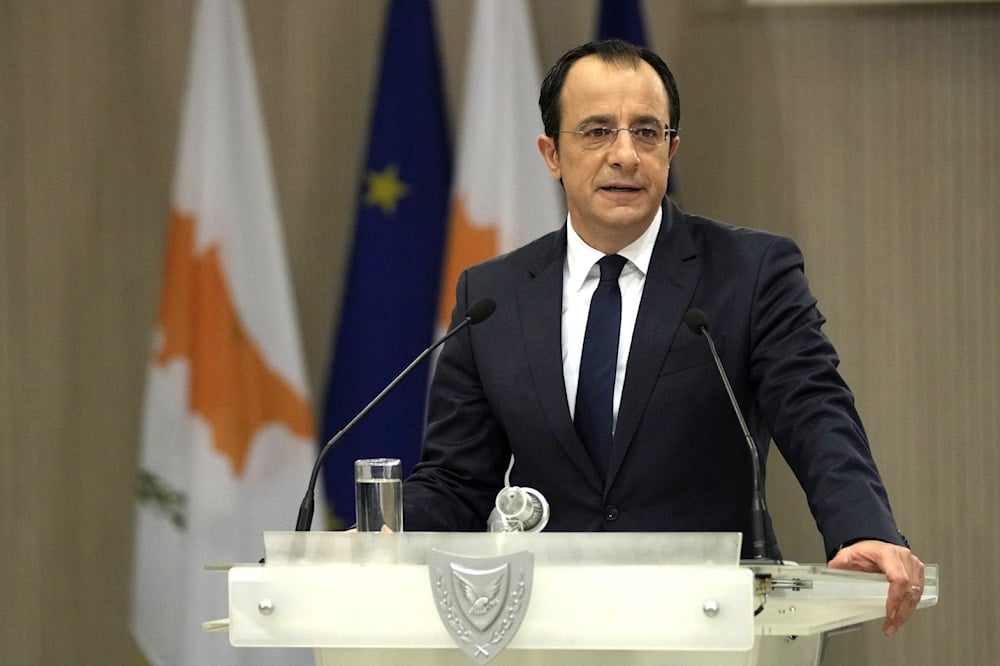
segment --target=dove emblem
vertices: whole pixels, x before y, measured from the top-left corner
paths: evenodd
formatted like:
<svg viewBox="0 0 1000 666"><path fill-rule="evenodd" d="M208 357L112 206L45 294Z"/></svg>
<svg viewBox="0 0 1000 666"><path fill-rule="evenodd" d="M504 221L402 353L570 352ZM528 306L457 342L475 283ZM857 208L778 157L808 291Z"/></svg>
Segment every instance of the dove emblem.
<svg viewBox="0 0 1000 666"><path fill-rule="evenodd" d="M452 563L451 568L456 592L461 595L466 616L471 623L482 632L497 619L500 603L505 599L509 568L507 564L488 570L476 570Z"/></svg>

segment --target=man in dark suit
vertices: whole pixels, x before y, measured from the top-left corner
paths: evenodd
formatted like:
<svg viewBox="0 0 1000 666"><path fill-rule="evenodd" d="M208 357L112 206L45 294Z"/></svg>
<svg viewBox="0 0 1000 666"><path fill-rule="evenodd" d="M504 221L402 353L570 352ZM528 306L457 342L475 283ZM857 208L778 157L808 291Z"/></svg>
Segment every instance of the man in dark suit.
<svg viewBox="0 0 1000 666"><path fill-rule="evenodd" d="M749 451L705 341L684 324L685 312L694 307L704 312L763 462L772 437L805 490L833 566L886 573L891 585L884 630L891 635L913 612L923 586L923 567L898 531L851 394L838 373L836 352L820 329L824 321L809 290L799 249L786 238L686 214L664 197L670 163L679 146L680 98L671 72L654 52L619 41L594 42L567 52L543 81L540 102L545 133L537 145L552 175L564 185L568 214L566 226L516 251L463 272L457 288L456 322L473 302L488 295L498 303L495 315L447 342L439 358L429 399L428 420L422 459L404 485L405 525L409 530L482 530L508 472L511 484L539 489L551 505L550 531L741 531L750 543L751 472ZM771 557L781 557L769 523L766 546Z"/></svg>

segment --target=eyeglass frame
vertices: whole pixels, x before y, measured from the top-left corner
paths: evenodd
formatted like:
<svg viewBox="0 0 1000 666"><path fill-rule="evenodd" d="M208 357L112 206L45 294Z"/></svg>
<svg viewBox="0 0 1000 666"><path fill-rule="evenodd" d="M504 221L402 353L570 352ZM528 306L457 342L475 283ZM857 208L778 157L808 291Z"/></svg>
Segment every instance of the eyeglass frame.
<svg viewBox="0 0 1000 666"><path fill-rule="evenodd" d="M651 123L637 123L628 127L611 127L599 124L585 129L571 130L557 130L552 135L567 134L573 134L578 136L582 141L586 141L588 133L596 131L605 131L610 132L610 139L605 143L598 143L590 146L584 145L584 149L593 150L614 145L617 139L618 133L623 130L628 132L635 146L640 146L646 149L652 150L668 142L672 136L678 136L678 130L670 127L663 128L662 141L652 145L645 143L641 137L637 136L637 132L646 129L659 129L659 125Z"/></svg>

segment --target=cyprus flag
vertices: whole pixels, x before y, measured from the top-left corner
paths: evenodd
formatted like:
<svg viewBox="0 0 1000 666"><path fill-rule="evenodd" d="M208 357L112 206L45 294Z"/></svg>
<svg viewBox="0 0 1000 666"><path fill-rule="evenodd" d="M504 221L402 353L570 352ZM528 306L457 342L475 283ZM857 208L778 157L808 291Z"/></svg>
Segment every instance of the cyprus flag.
<svg viewBox="0 0 1000 666"><path fill-rule="evenodd" d="M150 662L162 664L311 663L311 652L233 649L225 633L204 634L200 622L227 616L226 573L205 571L206 563L255 562L263 555L262 530L292 530L314 456L314 431L266 141L242 7L238 0L203 0L197 4L190 70L182 118L161 299L148 373L140 452L132 624L137 642Z"/></svg>
<svg viewBox="0 0 1000 666"><path fill-rule="evenodd" d="M561 226L565 219L558 186L546 168L536 146L536 138L543 130L537 103L541 75L527 3L522 0L499 2L476 0L470 34L461 123L459 131L451 216L439 316L442 327L447 325L454 305L454 292L460 270L515 248Z"/></svg>

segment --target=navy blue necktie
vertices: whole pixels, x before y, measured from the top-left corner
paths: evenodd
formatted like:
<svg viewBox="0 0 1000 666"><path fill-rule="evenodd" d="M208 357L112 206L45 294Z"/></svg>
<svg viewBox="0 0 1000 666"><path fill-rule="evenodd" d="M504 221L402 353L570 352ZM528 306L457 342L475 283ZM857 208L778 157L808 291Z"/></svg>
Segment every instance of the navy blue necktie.
<svg viewBox="0 0 1000 666"><path fill-rule="evenodd" d="M589 452L602 477L606 477L612 441L613 421L613 396L617 365L618 348L621 319L621 295L618 280L626 261L624 257L617 255L607 255L597 262L601 272L600 280L591 300L582 351L574 416L576 430Z"/></svg>

